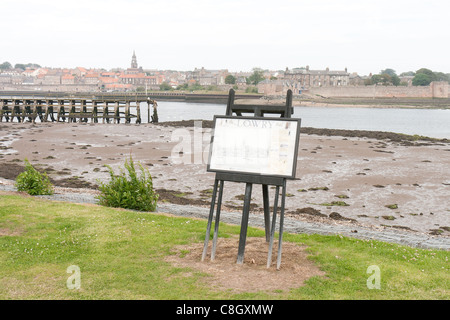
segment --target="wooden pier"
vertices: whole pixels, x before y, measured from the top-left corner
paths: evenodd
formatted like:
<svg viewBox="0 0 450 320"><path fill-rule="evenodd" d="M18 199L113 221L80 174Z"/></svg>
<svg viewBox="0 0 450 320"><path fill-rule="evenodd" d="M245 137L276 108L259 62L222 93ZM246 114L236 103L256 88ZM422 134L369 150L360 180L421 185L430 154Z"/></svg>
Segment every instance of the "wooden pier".
<svg viewBox="0 0 450 320"><path fill-rule="evenodd" d="M0 121L13 122L15 118L19 122L30 122L35 123L38 118L42 122L85 122L98 123L100 119L104 123L121 123L122 119L126 123L134 123L139 124L142 122L140 106L140 102L146 102L148 109L148 122L157 122L157 115L150 121L150 105L152 105L154 110L154 115L156 115L157 104L155 100L141 97L137 99L132 99L124 97L110 98L108 99L96 97L89 98L77 97L57 97L53 98L15 97L8 98L0 97Z"/></svg>

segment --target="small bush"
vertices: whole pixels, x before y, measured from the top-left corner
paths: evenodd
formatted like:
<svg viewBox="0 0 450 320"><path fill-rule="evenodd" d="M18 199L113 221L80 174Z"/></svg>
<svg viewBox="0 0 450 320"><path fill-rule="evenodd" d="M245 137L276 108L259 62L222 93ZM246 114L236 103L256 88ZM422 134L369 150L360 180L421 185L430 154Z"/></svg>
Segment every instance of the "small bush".
<svg viewBox="0 0 450 320"><path fill-rule="evenodd" d="M131 157L124 163L125 171L122 167L119 175L116 175L110 166L105 166L108 167L111 180L107 183L99 182L99 189L102 193L97 198L102 206L117 207L145 211L155 211L156 209L157 201L159 196L153 189L152 178L147 168L146 170L139 162L139 166L141 173L138 177L135 166Z"/></svg>
<svg viewBox="0 0 450 320"><path fill-rule="evenodd" d="M53 194L53 186L49 180L48 176L44 173L39 172L31 165L27 159L25 159L25 171L18 175L16 179L16 186L19 191L24 191L31 195L49 195Z"/></svg>

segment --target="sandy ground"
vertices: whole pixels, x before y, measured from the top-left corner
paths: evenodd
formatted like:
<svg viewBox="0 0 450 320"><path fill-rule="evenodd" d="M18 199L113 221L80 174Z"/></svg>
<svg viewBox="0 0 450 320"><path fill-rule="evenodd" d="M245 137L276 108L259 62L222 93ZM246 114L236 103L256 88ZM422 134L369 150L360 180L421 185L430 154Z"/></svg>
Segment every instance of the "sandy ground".
<svg viewBox="0 0 450 320"><path fill-rule="evenodd" d="M411 143L362 137L327 136L301 133L296 179L287 182L286 212L288 216L327 223L342 221L383 228L392 227L450 237L450 143L421 141ZM214 181L214 174L206 170L207 154L211 130L205 121L202 129L192 127L155 125L40 123L34 125L27 123L0 123L0 183L7 184L23 169L23 160L27 159L35 166L46 171L56 185L67 187L87 187L94 188L98 181L107 181L109 176L105 165L111 165L116 171L130 155L149 169L154 179L154 185L161 195L161 200L175 203L208 206L211 199L211 191ZM223 204L231 210L241 210L245 184L225 182ZM262 212L262 191L256 184L252 194L252 212ZM269 192L272 200L274 191L270 188Z"/></svg>
<svg viewBox="0 0 450 320"><path fill-rule="evenodd" d="M203 242L175 248L174 255L169 256L165 259L178 267L189 267L202 272L210 274L212 276L202 279L211 287L217 290L231 290L235 292L248 292L286 290L302 286L307 279L314 276L322 277L326 275L308 257L306 247L287 242L283 243L283 254L282 267L277 271L276 266L276 255L273 256L271 268L267 268L267 245L263 238L248 238L246 245L246 253L243 265L236 265L237 248L239 240L237 236L233 238L220 238L217 245L219 249L213 262L208 257L202 263L201 259L203 248Z"/></svg>

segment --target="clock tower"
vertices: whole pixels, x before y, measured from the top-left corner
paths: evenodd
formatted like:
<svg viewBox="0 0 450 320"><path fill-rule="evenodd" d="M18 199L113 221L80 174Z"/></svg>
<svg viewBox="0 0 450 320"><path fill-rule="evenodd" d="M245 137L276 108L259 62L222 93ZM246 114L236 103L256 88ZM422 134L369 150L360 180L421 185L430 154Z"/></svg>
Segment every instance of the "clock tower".
<svg viewBox="0 0 450 320"><path fill-rule="evenodd" d="M135 51L133 51L133 54L131 64L131 68L133 69L137 69L138 67L137 61L135 53Z"/></svg>

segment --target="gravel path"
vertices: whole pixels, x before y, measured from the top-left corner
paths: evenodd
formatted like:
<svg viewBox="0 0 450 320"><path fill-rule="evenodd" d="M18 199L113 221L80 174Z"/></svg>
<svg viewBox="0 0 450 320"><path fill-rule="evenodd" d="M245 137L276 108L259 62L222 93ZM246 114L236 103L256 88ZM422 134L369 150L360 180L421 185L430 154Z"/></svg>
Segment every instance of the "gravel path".
<svg viewBox="0 0 450 320"><path fill-rule="evenodd" d="M415 232L403 231L394 229L390 230L374 230L369 228L351 225L331 224L308 222L296 219L285 217L284 222L284 231L288 233L298 233L329 235L340 235L367 240L376 240L427 249L437 249L450 250L450 238L441 236L434 236ZM166 213L191 218L208 219L209 213L209 208L181 205L166 203L158 204L157 212ZM96 203L95 194L82 193L78 192L67 192L63 193L56 193L51 196L38 196L42 198L59 201L64 201L78 203ZM241 212L233 212L221 211L221 221L229 224L240 225L241 221ZM249 221L249 225L255 227L264 228L264 218L262 214L250 214ZM0 184L0 190L7 191L16 191L13 185ZM277 231L279 227L277 223ZM277 220L280 220L278 215Z"/></svg>

